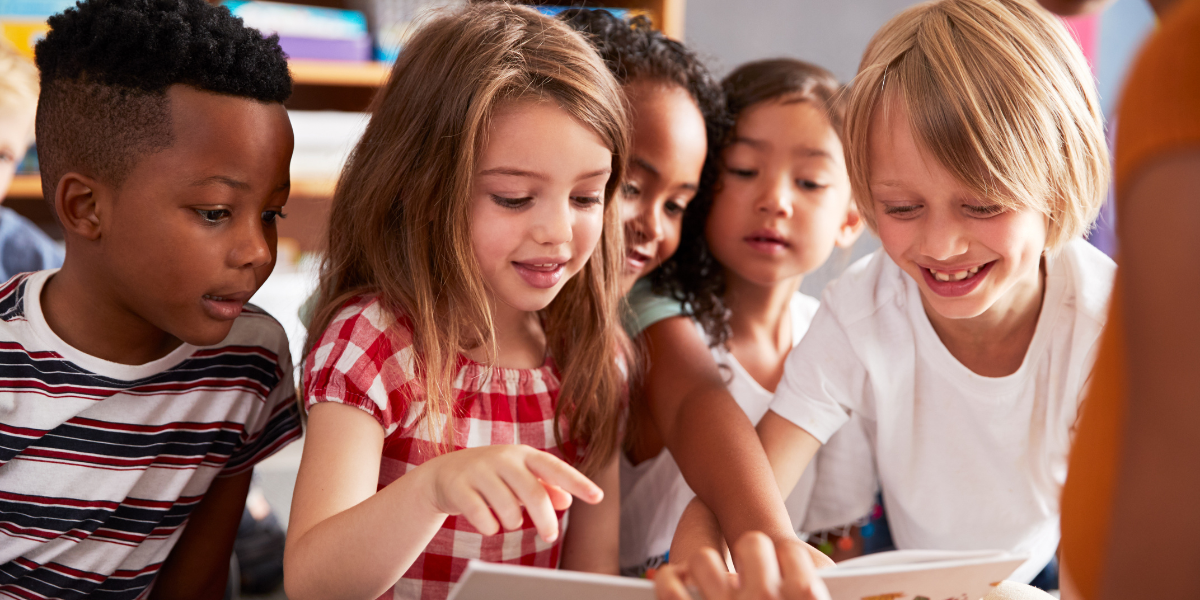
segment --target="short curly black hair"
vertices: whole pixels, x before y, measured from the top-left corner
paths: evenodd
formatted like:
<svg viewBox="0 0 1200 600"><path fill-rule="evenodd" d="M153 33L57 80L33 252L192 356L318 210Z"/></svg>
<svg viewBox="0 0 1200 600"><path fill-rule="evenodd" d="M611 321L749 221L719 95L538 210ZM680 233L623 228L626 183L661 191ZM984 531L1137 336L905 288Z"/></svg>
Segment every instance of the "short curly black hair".
<svg viewBox="0 0 1200 600"><path fill-rule="evenodd" d="M68 171L80 169L119 187L140 156L169 147L172 143L168 87L179 83L205 91L267 102L284 102L291 94L292 81L277 36L264 37L259 31L245 26L225 8L200 0L85 0L49 19L50 31L36 46L36 61L42 77L36 123L36 131L44 195L52 203L58 180Z"/></svg>

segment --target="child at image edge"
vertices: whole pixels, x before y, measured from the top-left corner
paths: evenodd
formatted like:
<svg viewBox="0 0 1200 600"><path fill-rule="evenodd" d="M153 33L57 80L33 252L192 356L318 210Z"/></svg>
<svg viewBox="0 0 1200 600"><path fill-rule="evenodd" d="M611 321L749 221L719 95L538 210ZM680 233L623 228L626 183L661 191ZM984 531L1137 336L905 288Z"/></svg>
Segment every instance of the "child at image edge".
<svg viewBox="0 0 1200 600"><path fill-rule="evenodd" d="M445 598L471 559L617 574L617 453L624 381L619 360L628 353L617 310L623 254L619 208L613 198L626 156L627 125L619 86L591 46L566 25L528 8L483 3L443 13L426 24L406 45L373 108L373 116L334 194L326 257L303 377L309 421L291 514L285 561L285 585L289 598ZM566 529L571 494L591 504L574 506Z"/></svg>
<svg viewBox="0 0 1200 600"><path fill-rule="evenodd" d="M0 286L0 595L21 598L219 598L224 593L232 549L254 464L300 435L288 341L280 324L246 302L269 275L275 263L276 222L288 198L292 132L283 103L292 85L278 41L246 28L225 9L200 0L88 0L49 19L51 30L35 49L42 79L36 122L43 190L62 224L67 250L62 269L17 275Z"/></svg>
<svg viewBox="0 0 1200 600"><path fill-rule="evenodd" d="M33 140L34 124L38 93L38 74L36 66L0 37L0 200L4 199L18 167ZM63 249L32 222L9 208L0 206L0 279L7 279L18 273L60 267L63 260Z"/></svg>
<svg viewBox="0 0 1200 600"><path fill-rule="evenodd" d="M784 377L758 430L783 492L789 492L817 448L855 413L866 423L894 541L899 549L1003 549L1030 557L1010 578L1027 583L1052 561L1058 544L1059 501L1073 429L1104 321L1115 267L1107 257L1081 239L1106 194L1109 169L1100 111L1087 63L1063 26L1037 5L1013 0L943 0L910 8L883 27L869 44L850 96L846 125L847 163L859 211L881 238L883 249L855 264L827 292L803 342L787 357Z"/></svg>

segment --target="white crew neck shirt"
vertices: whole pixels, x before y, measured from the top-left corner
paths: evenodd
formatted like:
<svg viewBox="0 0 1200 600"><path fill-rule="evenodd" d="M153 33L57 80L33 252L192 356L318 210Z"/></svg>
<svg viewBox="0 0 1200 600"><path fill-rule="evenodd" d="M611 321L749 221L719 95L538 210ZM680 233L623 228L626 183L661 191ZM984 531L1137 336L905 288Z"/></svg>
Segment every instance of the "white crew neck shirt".
<svg viewBox="0 0 1200 600"><path fill-rule="evenodd" d="M1087 242L1075 239L1054 256L1047 256L1043 307L1025 359L1016 373L1002 377L979 376L957 361L937 336L922 306L919 287L881 250L859 261L828 289L806 337L788 357L784 375L770 409L824 441L854 413L864 420L882 489L891 530L897 549L1001 549L1030 556L1010 579L1027 583L1051 560L1059 541L1059 497L1066 475L1071 436L1106 316L1116 264Z"/></svg>
<svg viewBox="0 0 1200 600"><path fill-rule="evenodd" d="M680 517L687 505L695 495L688 485L669 451L664 448L657 456L635 465L621 452L621 497L620 566L624 575L642 575L647 568L656 568L669 549ZM785 501L795 527L799 532L805 524L816 522L828 526L845 524L867 514L874 500L876 485L872 469L848 469L828 483L823 475L819 484L827 488L824 494L837 499L836 506L826 502L816 516L810 507L817 482L818 468L823 466L818 457ZM775 394L759 384L726 348L719 346L711 349L713 357L726 376L728 391L753 423L757 424L766 413ZM819 306L817 299L797 292L789 303L793 347L803 338ZM856 419L829 444L842 459L852 455L860 464L871 459L861 449L864 434ZM708 339L701 325L695 323L702 337Z"/></svg>

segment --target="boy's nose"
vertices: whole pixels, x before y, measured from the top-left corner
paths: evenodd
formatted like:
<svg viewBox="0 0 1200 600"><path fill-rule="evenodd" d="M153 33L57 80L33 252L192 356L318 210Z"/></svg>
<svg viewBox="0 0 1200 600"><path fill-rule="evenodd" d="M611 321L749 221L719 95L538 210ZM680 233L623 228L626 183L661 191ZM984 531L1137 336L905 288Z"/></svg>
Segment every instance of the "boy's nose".
<svg viewBox="0 0 1200 600"><path fill-rule="evenodd" d="M276 240L275 234L266 232L261 225L249 227L240 235L241 239L235 251L232 262L239 268L257 268L269 264L273 259L273 251Z"/></svg>
<svg viewBox="0 0 1200 600"><path fill-rule="evenodd" d="M943 261L949 260L967 253L969 242L958 220L952 217L935 214L925 221L921 231L920 244L920 253L934 260Z"/></svg>

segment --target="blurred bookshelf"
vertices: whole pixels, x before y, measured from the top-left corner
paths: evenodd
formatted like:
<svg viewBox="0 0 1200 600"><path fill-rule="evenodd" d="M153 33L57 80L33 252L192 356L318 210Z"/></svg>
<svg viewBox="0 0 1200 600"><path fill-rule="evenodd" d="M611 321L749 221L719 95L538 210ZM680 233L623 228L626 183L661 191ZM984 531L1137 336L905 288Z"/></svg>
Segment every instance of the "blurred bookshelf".
<svg viewBox="0 0 1200 600"><path fill-rule="evenodd" d="M294 238L302 251L319 251L341 163L361 133L372 98L387 79L392 63L380 60L331 60L305 57L289 59L289 68L293 77L293 94L285 104L291 115L297 142L292 165L292 190L287 210L289 217L279 223L279 236ZM338 30L340 26L350 32L346 37L330 42L321 30L312 40L291 29L290 36L281 33L281 43L291 55L300 55L315 42L342 53L359 52L358 56L393 57L406 33L406 23L380 28L379 21L412 19L430 6L459 4L465 0L299 0L292 3L291 14L279 11L281 5L267 5L265 13L248 13L247 24L266 30L272 24L287 22L286 27L310 28L313 19ZM683 39L685 0L566 0L562 2L530 0L522 3L547 7L575 6L621 9L649 16L654 26L675 39ZM40 177L36 173L16 175L6 198L6 205L30 218L57 239L62 235L50 206L42 201ZM225 0L232 10L265 10L261 3ZM69 0L35 0L49 6ZM255 26L251 18L267 19ZM7 20L0 14L0 26Z"/></svg>

